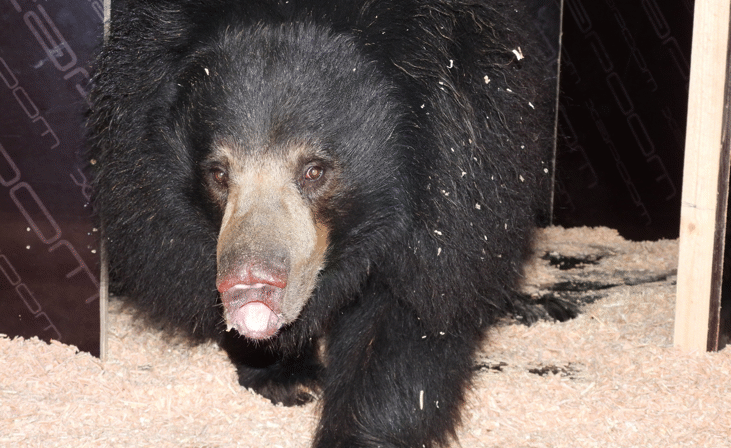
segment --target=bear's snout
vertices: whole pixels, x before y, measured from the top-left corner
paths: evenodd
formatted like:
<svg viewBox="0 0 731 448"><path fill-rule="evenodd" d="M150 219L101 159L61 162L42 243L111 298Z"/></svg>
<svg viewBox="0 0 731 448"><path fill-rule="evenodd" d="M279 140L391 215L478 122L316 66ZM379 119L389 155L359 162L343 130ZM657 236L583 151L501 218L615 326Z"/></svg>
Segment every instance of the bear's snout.
<svg viewBox="0 0 731 448"><path fill-rule="evenodd" d="M243 336L254 339L266 339L275 336L280 328L295 321L311 296L318 280L318 273L322 268L328 246L328 229L317 222L311 201L306 200L294 181L292 166L295 162L285 157L265 156L259 157L241 152L235 144L221 144L215 151L220 159L227 161L228 171L227 196L217 246L217 286L224 308L224 317L229 329L234 328Z"/></svg>
<svg viewBox="0 0 731 448"><path fill-rule="evenodd" d="M234 268L231 274L222 276L217 282L217 289L219 290L224 308L224 316L229 330L233 328L242 335L254 339L266 339L275 335L284 322L281 315L282 302L287 282L287 271L277 266L262 262L244 262L238 269Z"/></svg>

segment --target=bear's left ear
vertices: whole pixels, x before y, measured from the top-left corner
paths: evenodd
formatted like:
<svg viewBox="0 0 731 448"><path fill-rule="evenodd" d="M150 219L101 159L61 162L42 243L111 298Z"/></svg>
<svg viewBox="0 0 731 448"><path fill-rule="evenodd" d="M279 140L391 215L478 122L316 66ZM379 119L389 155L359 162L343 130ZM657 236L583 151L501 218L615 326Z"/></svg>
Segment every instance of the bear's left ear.
<svg viewBox="0 0 731 448"><path fill-rule="evenodd" d="M160 104L168 106L172 105L178 97L182 88L178 81L179 80L172 79L161 82L159 86L156 90L154 94L155 97Z"/></svg>
<svg viewBox="0 0 731 448"><path fill-rule="evenodd" d="M198 88L203 84L211 81L214 71L211 67L214 66L208 55L201 55L186 63L183 70L176 77L176 86L181 89L187 91Z"/></svg>

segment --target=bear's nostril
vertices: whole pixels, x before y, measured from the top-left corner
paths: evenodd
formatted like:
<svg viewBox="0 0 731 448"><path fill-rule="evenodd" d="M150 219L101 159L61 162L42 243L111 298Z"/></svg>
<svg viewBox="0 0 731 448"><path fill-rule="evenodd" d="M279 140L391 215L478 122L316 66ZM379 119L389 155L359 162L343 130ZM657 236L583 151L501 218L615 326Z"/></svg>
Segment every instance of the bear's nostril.
<svg viewBox="0 0 731 448"><path fill-rule="evenodd" d="M218 267L217 280L217 290L222 293L237 285L249 285L250 288L257 284L266 285L270 285L279 288L286 288L289 270L288 263L284 257L253 258L249 259L237 257L232 252L222 257Z"/></svg>

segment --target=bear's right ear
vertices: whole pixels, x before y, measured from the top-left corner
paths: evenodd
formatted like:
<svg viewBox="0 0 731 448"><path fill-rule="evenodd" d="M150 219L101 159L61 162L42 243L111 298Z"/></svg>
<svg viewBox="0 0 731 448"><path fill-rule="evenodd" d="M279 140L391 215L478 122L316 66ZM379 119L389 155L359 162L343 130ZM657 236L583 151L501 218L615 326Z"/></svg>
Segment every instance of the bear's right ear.
<svg viewBox="0 0 731 448"><path fill-rule="evenodd" d="M160 83L154 94L157 101L161 104L172 106L175 101L179 98L180 94L183 90L181 84L176 80L169 80Z"/></svg>

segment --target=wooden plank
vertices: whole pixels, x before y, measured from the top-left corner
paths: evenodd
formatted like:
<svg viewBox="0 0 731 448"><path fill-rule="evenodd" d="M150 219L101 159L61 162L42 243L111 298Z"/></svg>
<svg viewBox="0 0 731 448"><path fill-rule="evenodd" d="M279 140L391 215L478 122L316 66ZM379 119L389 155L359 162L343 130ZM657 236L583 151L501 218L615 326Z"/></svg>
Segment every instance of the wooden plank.
<svg viewBox="0 0 731 448"><path fill-rule="evenodd" d="M107 356L108 336L108 314L109 292L108 270L106 249L102 239L100 237L100 311L100 360L105 361Z"/></svg>
<svg viewBox="0 0 731 448"><path fill-rule="evenodd" d="M109 288L108 265L106 249L103 237L103 231L99 231L100 239L99 243L100 259L100 346L100 360L105 361L107 357L108 337L108 316ZM111 0L104 0L103 6L104 10L104 30L103 34L105 42L108 36L111 10Z"/></svg>
<svg viewBox="0 0 731 448"><path fill-rule="evenodd" d="M720 273L723 255L723 237L725 230L725 191L728 181L721 176L722 171L727 174L728 155L724 155L724 117L729 31L729 0L697 0L695 4L694 27L686 136L684 175L682 197L674 344L686 351L706 351L709 346L709 323L712 295L717 301L720 294Z"/></svg>

